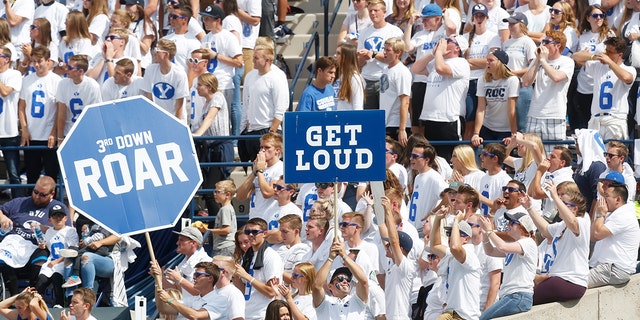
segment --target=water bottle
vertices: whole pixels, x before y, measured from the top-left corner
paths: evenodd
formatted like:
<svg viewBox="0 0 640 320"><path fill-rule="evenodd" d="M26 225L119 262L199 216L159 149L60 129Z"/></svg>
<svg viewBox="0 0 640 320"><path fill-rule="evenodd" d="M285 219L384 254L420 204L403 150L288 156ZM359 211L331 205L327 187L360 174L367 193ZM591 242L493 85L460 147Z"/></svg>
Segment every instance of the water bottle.
<svg viewBox="0 0 640 320"><path fill-rule="evenodd" d="M88 224L84 224L82 228L82 235L81 233L82 240L85 244L86 246L87 242L88 237L89 238L91 230L90 231L90 227Z"/></svg>
<svg viewBox="0 0 640 320"><path fill-rule="evenodd" d="M7 227L8 228L1 228L0 226L0 237L5 235L9 233L12 229L13 225L12 223L9 223Z"/></svg>
<svg viewBox="0 0 640 320"><path fill-rule="evenodd" d="M36 240L38 244L41 244L45 242L45 238L41 228L39 222L32 222L31 226L33 230Z"/></svg>

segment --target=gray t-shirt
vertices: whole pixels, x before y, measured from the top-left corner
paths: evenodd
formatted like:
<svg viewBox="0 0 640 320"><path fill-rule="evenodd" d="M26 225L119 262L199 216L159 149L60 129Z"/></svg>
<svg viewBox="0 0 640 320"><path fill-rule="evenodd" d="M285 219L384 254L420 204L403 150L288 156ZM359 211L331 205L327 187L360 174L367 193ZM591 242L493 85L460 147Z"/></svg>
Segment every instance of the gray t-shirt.
<svg viewBox="0 0 640 320"><path fill-rule="evenodd" d="M233 207L230 203L220 208L217 215L214 225L215 229L221 228L224 226L231 226L231 231L225 236L213 235L213 249L217 251L227 247L235 245L234 240L234 235L237 230L236 215Z"/></svg>

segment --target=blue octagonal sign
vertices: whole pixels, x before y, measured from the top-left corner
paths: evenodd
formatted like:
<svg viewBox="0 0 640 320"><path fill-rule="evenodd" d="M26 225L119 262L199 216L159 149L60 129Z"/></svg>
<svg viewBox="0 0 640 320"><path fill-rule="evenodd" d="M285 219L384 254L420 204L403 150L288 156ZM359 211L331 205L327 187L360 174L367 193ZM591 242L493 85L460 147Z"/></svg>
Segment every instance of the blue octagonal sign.
<svg viewBox="0 0 640 320"><path fill-rule="evenodd" d="M142 96L137 96L89 106L85 108L58 150L58 156L69 201L73 207L115 234L135 234L174 226L201 183L202 177L193 142L189 129L172 115Z"/></svg>

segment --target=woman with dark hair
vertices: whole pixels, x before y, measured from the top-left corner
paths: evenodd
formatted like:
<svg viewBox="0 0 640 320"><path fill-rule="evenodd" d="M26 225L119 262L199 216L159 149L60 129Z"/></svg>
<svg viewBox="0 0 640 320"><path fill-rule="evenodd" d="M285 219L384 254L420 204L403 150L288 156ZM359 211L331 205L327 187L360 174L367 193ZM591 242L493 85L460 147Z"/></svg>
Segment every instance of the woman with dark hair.
<svg viewBox="0 0 640 320"><path fill-rule="evenodd" d="M267 307L267 308L264 320L291 320L291 309L288 303L281 300L272 300Z"/></svg>
<svg viewBox="0 0 640 320"><path fill-rule="evenodd" d="M353 44L343 43L337 46L335 57L338 66L336 69L336 78L333 85L336 96L336 102L337 110L362 110L364 101L364 80L361 75L357 63L356 48Z"/></svg>

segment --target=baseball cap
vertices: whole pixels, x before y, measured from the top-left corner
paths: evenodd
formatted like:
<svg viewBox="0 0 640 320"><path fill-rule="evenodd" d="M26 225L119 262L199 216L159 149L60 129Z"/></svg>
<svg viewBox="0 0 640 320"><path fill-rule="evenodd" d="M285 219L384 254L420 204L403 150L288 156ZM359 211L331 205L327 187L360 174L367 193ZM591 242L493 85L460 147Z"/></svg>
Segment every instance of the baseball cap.
<svg viewBox="0 0 640 320"><path fill-rule="evenodd" d="M49 217L51 217L57 214L60 214L66 216L67 214L64 208L60 205L57 204L50 208L49 213Z"/></svg>
<svg viewBox="0 0 640 320"><path fill-rule="evenodd" d="M478 3L478 4L475 5L472 10L472 15L474 15L480 13L486 15L484 16L488 16L488 11L487 7L483 4Z"/></svg>
<svg viewBox="0 0 640 320"><path fill-rule="evenodd" d="M410 236L406 233L402 231L398 231L399 244L401 248L408 252L412 249L413 245L413 241ZM389 238L382 238L382 240L386 241L390 241Z"/></svg>
<svg viewBox="0 0 640 320"><path fill-rule="evenodd" d="M190 239L196 241L201 246L203 242L203 238L202 234L197 228L193 227L186 227L180 232L173 231L173 233L184 236Z"/></svg>
<svg viewBox="0 0 640 320"><path fill-rule="evenodd" d="M144 7L144 1L142 0L121 0L120 2L121 4L130 5L139 5Z"/></svg>
<svg viewBox="0 0 640 320"><path fill-rule="evenodd" d="M437 4L433 3L426 5L422 10L422 17L433 17L442 16L442 10Z"/></svg>
<svg viewBox="0 0 640 320"><path fill-rule="evenodd" d="M224 11L218 6L214 5L210 5L204 8L204 10L200 12L200 15L212 17L217 19L218 18L223 19L225 16Z"/></svg>
<svg viewBox="0 0 640 320"><path fill-rule="evenodd" d="M504 51L500 49L498 49L490 53L495 56L500 62L506 66L507 65L509 61L509 57L507 53Z"/></svg>
<svg viewBox="0 0 640 320"><path fill-rule="evenodd" d="M528 19L525 14L524 14L521 12L514 12L511 16L502 20L504 22L513 23L517 23L521 22L525 24L526 26L528 23Z"/></svg>
<svg viewBox="0 0 640 320"><path fill-rule="evenodd" d="M623 175L620 172L616 171L611 171L603 178L599 179L600 182L607 180L616 183L621 184L626 186L625 180Z"/></svg>
<svg viewBox="0 0 640 320"><path fill-rule="evenodd" d="M460 221L458 224L459 230L461 234L463 233L467 235L467 236L471 236L472 234L472 229L470 225L465 221ZM451 226L444 227L444 228L447 234L447 236L451 236L450 235L452 228Z"/></svg>
<svg viewBox="0 0 640 320"><path fill-rule="evenodd" d="M447 41L449 41L453 40L458 47L460 48L460 52L462 53L466 51L469 47L469 44L467 39L462 35L453 35L449 37Z"/></svg>
<svg viewBox="0 0 640 320"><path fill-rule="evenodd" d="M505 217L507 220L516 222L524 227L527 232L530 232L535 230L535 226L531 218L528 214L521 212L517 212L515 213L505 213Z"/></svg>
<svg viewBox="0 0 640 320"><path fill-rule="evenodd" d="M346 267L340 267L335 270L331 277L330 282L333 282L335 278L339 275L344 275L348 277L349 282L351 282L352 276L352 272Z"/></svg>

